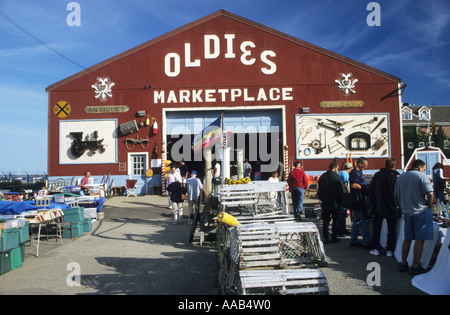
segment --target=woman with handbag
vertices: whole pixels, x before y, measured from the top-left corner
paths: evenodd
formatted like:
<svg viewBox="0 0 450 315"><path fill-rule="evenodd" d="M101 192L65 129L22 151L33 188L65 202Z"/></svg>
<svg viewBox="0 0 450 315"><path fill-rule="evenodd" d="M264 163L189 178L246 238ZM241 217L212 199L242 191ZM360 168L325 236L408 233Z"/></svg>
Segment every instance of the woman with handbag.
<svg viewBox="0 0 450 315"><path fill-rule="evenodd" d="M182 223L183 209L183 203L186 198L186 189L182 183L182 179L181 174L177 172L174 177L174 181L166 188L171 194L172 205L173 223L174 225Z"/></svg>

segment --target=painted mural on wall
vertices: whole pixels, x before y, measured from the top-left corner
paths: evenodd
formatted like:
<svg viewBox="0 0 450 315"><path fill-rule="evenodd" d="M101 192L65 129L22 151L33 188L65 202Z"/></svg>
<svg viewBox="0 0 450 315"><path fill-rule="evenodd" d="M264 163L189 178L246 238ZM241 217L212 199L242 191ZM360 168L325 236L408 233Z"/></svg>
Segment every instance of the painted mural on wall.
<svg viewBox="0 0 450 315"><path fill-rule="evenodd" d="M344 157L351 153L353 157L363 156L368 157L389 157L391 149L390 145L389 114L374 113L372 114L350 114L328 115L296 115L296 159L310 159Z"/></svg>

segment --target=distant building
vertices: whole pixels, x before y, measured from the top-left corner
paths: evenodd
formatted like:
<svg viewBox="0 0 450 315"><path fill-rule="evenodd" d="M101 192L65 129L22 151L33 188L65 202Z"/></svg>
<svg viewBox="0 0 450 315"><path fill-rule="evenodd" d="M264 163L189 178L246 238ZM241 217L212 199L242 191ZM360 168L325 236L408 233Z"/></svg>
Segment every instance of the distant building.
<svg viewBox="0 0 450 315"><path fill-rule="evenodd" d="M436 162L440 162L446 164L447 158L450 154L450 106L417 106L404 103L402 109L402 114L405 160L410 162L417 158L424 159L430 171ZM433 121L435 125L433 134L430 139L428 129L432 127ZM405 167L410 166L410 163L406 163ZM426 154L423 152L429 152Z"/></svg>

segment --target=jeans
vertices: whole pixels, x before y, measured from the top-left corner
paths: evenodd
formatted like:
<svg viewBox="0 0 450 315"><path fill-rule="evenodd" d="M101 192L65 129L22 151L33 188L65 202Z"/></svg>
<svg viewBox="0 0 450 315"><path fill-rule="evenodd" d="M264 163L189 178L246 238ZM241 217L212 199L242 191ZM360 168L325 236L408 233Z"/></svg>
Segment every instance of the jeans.
<svg viewBox="0 0 450 315"><path fill-rule="evenodd" d="M360 227L362 231L362 242L363 246L368 246L371 244L370 235L370 219L365 216L364 215L361 210L356 210L358 211L354 211L353 222L352 228L351 231L351 243L357 243Z"/></svg>
<svg viewBox="0 0 450 315"><path fill-rule="evenodd" d="M304 193L304 189L299 187L292 187L291 189L292 203L294 211L294 216L300 216L301 212L302 214L303 205Z"/></svg>
<svg viewBox="0 0 450 315"><path fill-rule="evenodd" d="M339 234L343 234L344 233L346 229L346 224L347 210L346 208L342 208L339 210L338 221L338 232Z"/></svg>

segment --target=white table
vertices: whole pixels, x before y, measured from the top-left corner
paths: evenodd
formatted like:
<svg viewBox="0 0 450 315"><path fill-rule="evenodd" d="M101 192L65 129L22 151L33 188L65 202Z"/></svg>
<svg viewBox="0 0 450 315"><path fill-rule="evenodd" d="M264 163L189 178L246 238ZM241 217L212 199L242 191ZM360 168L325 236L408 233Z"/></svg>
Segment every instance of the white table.
<svg viewBox="0 0 450 315"><path fill-rule="evenodd" d="M449 247L450 241L450 233L447 232L435 264L434 265L431 271L417 276L412 279L412 284L419 289L429 294L434 295L450 295L450 251Z"/></svg>
<svg viewBox="0 0 450 315"><path fill-rule="evenodd" d="M427 268L429 264L431 259L439 237L439 224L435 222L433 224L433 240L425 240L424 245L422 256L420 262L423 268ZM403 216L398 220L397 227L397 240L395 252L395 256L397 261L401 262L402 256L402 246L404 239L404 228L405 222ZM415 242L416 241L412 241L407 261L410 267L413 261L413 250ZM387 228L384 234L383 229L381 234L387 237Z"/></svg>

